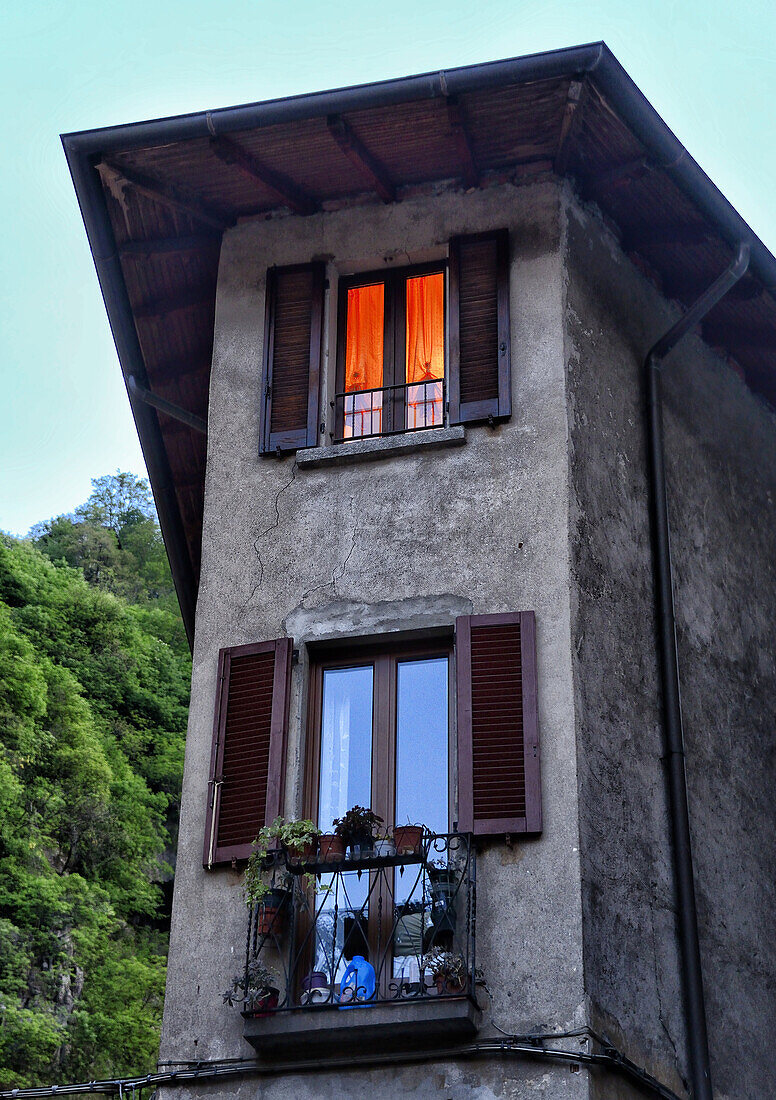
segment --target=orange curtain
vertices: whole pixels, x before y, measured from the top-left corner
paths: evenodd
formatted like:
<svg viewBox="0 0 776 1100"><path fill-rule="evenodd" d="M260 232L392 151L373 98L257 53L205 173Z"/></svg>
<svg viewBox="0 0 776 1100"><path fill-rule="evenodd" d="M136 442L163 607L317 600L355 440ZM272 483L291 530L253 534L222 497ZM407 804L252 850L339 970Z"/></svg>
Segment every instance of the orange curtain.
<svg viewBox="0 0 776 1100"><path fill-rule="evenodd" d="M406 380L409 384L444 378L444 276L441 272L430 275L406 279Z"/></svg>
<svg viewBox="0 0 776 1100"><path fill-rule="evenodd" d="M406 380L409 385L406 398L406 428L411 429L434 427L443 423L444 332L444 277L441 272L430 275L406 279Z"/></svg>
<svg viewBox="0 0 776 1100"><path fill-rule="evenodd" d="M377 388L383 386L384 306L384 283L348 289L347 304L345 382L345 391L349 392Z"/></svg>

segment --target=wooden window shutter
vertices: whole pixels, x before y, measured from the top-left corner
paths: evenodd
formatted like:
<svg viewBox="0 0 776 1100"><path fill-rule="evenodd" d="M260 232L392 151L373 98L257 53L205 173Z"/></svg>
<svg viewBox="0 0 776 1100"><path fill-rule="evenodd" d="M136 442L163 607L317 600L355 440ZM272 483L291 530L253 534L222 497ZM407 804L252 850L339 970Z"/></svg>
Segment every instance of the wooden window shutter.
<svg viewBox="0 0 776 1100"><path fill-rule="evenodd" d="M459 813L459 829L482 836L522 833L538 834L542 827L534 612L459 617L456 622L457 713Z"/></svg>
<svg viewBox="0 0 776 1100"><path fill-rule="evenodd" d="M509 311L509 248L508 231L502 231L454 238L450 244L449 409L451 423L471 422L511 416L510 326Z"/></svg>
<svg viewBox="0 0 776 1100"><path fill-rule="evenodd" d="M322 262L269 269L267 274L261 430L261 452L267 454L314 446L318 443L319 391L325 267Z"/></svg>
<svg viewBox="0 0 776 1100"><path fill-rule="evenodd" d="M283 638L273 641L222 649L219 654L218 683L212 748L203 863L207 868L247 858L259 828L272 822L282 811L292 652L292 639Z"/></svg>

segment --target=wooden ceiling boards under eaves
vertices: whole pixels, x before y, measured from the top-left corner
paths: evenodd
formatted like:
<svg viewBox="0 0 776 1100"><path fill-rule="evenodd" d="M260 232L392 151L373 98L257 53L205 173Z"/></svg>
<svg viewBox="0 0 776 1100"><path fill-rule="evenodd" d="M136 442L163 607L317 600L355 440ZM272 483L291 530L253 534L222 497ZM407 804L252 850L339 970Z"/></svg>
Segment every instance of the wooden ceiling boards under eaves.
<svg viewBox="0 0 776 1100"><path fill-rule="evenodd" d="M98 164L105 203L146 374L145 384L156 394L206 420L221 231L242 216L281 216L293 209L316 210L347 202L379 201L380 186L400 199L414 187L443 181L464 188L474 173L482 185L499 178L519 179L554 169L570 175L583 199L595 202L621 235L623 247L656 280L665 294L687 305L731 262L731 242L671 175L671 167L653 158L596 82L595 65L588 76L572 71L552 77L485 86L450 97L440 94L355 108L333 118L316 108L310 116L231 130L214 141L205 135L170 140L168 119L165 140L137 143L129 126L127 146L99 156L100 131L94 132L90 163ZM748 275L704 322L704 336L733 359L751 388L776 407L776 303L769 289ZM169 467L195 584L199 573L207 437L158 412L159 433Z"/></svg>

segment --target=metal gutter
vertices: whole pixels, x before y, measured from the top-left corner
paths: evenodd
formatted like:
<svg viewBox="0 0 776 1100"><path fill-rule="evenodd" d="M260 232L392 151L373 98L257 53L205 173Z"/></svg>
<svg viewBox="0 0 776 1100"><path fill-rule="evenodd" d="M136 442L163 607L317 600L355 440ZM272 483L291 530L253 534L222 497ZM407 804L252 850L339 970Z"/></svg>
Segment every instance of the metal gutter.
<svg viewBox="0 0 776 1100"><path fill-rule="evenodd" d="M65 147L82 154L99 152L105 155L138 147L204 138L300 120L470 92L591 71L598 63L603 52L610 53L601 42L555 51L318 92L154 120L63 135Z"/></svg>
<svg viewBox="0 0 776 1100"><path fill-rule="evenodd" d="M648 456L651 495L654 569L656 585L657 621L663 703L665 762L676 895L689 1070L693 1100L712 1100L710 1064L694 879L685 760L670 543L670 529L667 500L661 386L661 375L664 358L690 330L704 318L708 313L747 272L750 257L748 244L742 243L732 264L679 320L653 346L644 358L644 369L647 398Z"/></svg>

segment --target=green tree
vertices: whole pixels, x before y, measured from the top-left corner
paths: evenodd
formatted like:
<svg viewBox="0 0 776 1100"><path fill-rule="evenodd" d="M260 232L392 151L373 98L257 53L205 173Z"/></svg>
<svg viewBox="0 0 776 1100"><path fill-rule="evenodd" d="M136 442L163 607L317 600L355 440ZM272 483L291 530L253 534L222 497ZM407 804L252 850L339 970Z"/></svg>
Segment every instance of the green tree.
<svg viewBox="0 0 776 1100"><path fill-rule="evenodd" d="M106 475L92 480L92 492L87 501L76 510L76 515L88 523L104 526L114 531L120 540L122 530L141 518L152 519L156 515L153 500L148 482L130 473L117 470L116 475Z"/></svg>
<svg viewBox="0 0 776 1100"><path fill-rule="evenodd" d="M154 1068L162 1006L168 918L162 886L172 876L191 664L147 487L129 474L94 481L95 491L75 517L62 516L38 526L27 543L0 535L0 1086L25 1086L100 1076L148 1072Z"/></svg>

